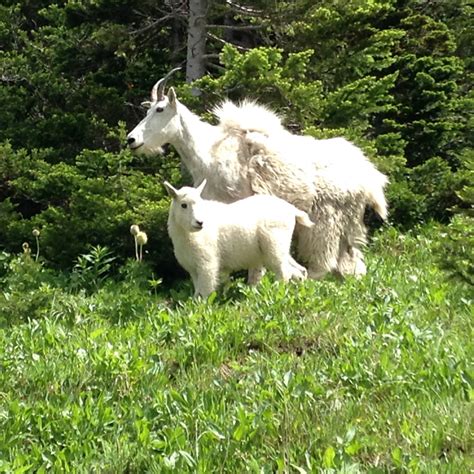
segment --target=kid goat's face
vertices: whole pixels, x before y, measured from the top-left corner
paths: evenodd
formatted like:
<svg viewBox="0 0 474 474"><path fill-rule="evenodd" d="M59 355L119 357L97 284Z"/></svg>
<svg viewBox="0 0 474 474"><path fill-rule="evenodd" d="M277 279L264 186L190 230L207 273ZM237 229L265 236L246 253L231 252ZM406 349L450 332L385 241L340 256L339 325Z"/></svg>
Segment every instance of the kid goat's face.
<svg viewBox="0 0 474 474"><path fill-rule="evenodd" d="M205 201L201 198L201 194L206 184L206 179L196 188L185 187L180 190L178 190L165 180L164 184L169 194L173 199L171 210L171 217L175 223L188 232L195 232L201 230L204 225L204 218L206 210Z"/></svg>
<svg viewBox="0 0 474 474"><path fill-rule="evenodd" d="M174 200L174 208L175 216L180 226L187 230L187 231L194 232L201 230L204 225L204 212L202 199L198 196L197 197L188 195L180 196L178 195Z"/></svg>

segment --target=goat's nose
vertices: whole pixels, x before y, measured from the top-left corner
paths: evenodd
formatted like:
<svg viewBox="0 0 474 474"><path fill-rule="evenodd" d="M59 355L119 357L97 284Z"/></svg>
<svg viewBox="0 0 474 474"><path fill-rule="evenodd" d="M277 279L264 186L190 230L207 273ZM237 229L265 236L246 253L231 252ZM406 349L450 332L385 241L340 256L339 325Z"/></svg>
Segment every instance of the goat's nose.
<svg viewBox="0 0 474 474"><path fill-rule="evenodd" d="M131 136L128 136L127 139L127 144L130 146L131 145L135 142L135 138Z"/></svg>
<svg viewBox="0 0 474 474"><path fill-rule="evenodd" d="M196 223L198 227L202 228L203 226L203 221L197 220L196 219Z"/></svg>

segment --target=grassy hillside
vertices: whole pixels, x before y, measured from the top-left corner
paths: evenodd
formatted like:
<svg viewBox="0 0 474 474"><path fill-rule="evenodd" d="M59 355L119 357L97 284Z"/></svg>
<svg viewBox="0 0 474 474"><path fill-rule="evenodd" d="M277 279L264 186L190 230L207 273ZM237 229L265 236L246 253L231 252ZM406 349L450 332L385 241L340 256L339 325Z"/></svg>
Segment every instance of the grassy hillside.
<svg viewBox="0 0 474 474"><path fill-rule="evenodd" d="M145 273L146 267L129 263L119 279L105 279L99 264L90 264L70 275L58 275L25 258L3 259L3 292L0 296L0 472L200 472L428 472L469 472L473 467L472 315L469 288L448 279L436 265L434 232L430 227L404 236L389 228L375 237L368 253L369 275L363 279L308 281L303 284L278 284L268 277L254 290L238 282L227 286L218 297L207 302L192 302L188 285L172 292L163 289Z"/></svg>

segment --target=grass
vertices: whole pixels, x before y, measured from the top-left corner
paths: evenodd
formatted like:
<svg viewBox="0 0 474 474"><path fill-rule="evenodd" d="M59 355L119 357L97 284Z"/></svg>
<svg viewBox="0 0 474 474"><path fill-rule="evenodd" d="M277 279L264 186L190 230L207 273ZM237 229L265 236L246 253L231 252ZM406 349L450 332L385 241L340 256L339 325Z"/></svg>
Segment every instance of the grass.
<svg viewBox="0 0 474 474"><path fill-rule="evenodd" d="M331 280L284 285L267 278L254 290L238 282L228 285L222 293L206 302L191 302L189 285L170 291L152 289L138 264L129 265L120 281L103 279L100 285L77 286L87 272L73 278L49 272L36 263L16 258L4 265L3 293L0 297L0 472L351 472L473 472L472 315L469 288L448 278L437 266L431 228L404 236L389 228L375 238L368 256L369 275L363 279Z"/></svg>

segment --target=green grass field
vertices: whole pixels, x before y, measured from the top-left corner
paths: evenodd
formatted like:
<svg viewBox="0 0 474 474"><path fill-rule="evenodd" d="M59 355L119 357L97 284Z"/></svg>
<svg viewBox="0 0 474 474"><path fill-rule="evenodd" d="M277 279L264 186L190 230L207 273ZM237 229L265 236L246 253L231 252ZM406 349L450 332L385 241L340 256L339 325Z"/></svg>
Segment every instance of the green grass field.
<svg viewBox="0 0 474 474"><path fill-rule="evenodd" d="M227 285L218 296L202 303L190 300L190 284L169 292L140 273L140 265L129 265L122 279L104 279L100 272L84 273L75 281L20 258L8 263L11 269L4 272L0 302L0 472L139 472L441 472L468 473L474 470L472 362L473 358L472 297L468 287L450 279L437 267L430 227L404 236L389 228L373 239L368 252L368 277L360 279L312 281L285 285L266 277L261 285L252 289L239 282Z"/></svg>

